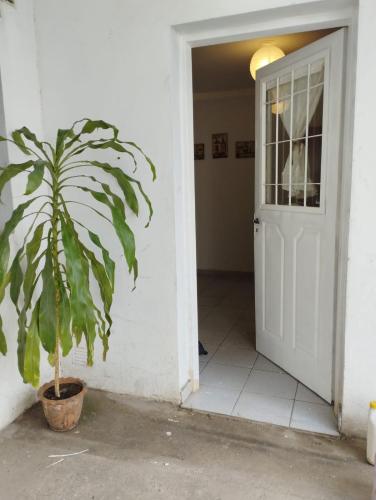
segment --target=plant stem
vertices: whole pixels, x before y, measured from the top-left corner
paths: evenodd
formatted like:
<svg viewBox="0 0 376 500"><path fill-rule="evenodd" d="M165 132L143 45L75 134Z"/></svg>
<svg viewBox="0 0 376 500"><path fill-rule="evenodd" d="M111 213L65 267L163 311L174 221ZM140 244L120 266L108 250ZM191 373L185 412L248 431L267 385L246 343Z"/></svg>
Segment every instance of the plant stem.
<svg viewBox="0 0 376 500"><path fill-rule="evenodd" d="M55 383L55 396L60 399L60 386L59 382L60 374L60 305L61 301L59 273L59 261L58 240L59 230L58 232L59 214L59 191L58 180L54 175L53 182L52 211L52 248L53 270L55 285L55 311L56 321L55 344L55 375L54 379Z"/></svg>

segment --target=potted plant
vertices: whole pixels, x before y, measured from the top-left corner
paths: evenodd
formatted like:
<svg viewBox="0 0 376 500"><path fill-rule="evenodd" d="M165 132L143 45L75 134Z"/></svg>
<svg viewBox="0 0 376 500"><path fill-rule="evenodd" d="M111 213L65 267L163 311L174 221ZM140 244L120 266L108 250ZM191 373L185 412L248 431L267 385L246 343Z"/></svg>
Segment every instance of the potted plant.
<svg viewBox="0 0 376 500"><path fill-rule="evenodd" d="M154 181L156 174L154 165L135 143L119 140L117 127L100 120L84 119L74 123L71 128L58 130L55 145L41 141L26 127L13 131L11 140L0 136L0 141L8 141L18 148L26 157L23 163L7 165L0 170L0 197L7 182L21 173L28 173L23 200L13 211L0 234L0 303L7 290L18 314L18 367L24 382L38 387L40 377L40 345L48 354L48 358L54 369L54 380L40 388L38 392L50 427L60 431L70 430L77 425L86 388L82 380L71 378L60 378L61 356L67 356L75 341L78 346L84 337L87 349L87 365L93 365L94 341L98 335L103 345L103 360L106 358L112 322L110 312L114 290L115 264L100 238L91 228L90 221L76 220L71 209L76 205L85 206L94 217L107 224L111 224L123 250L128 270L137 280L138 268L134 235L128 223L129 212L139 216L139 198L145 202L149 213L148 227L153 212L151 203L138 180L124 168L123 160L126 156L137 170L137 155L142 157L151 170ZM10 236L20 222L27 218L31 221L22 241L11 260L10 255ZM113 164L91 159L91 154L100 150L106 150L117 154ZM7 346L0 315L0 352L5 356ZM104 180L105 176L116 182L115 192ZM78 200L66 195L73 190L80 193Z"/></svg>

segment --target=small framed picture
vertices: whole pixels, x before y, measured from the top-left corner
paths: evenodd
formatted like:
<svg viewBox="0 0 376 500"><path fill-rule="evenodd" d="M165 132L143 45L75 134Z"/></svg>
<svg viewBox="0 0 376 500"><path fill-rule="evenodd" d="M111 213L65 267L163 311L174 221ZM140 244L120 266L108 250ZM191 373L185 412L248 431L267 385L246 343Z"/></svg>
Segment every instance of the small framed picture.
<svg viewBox="0 0 376 500"><path fill-rule="evenodd" d="M228 156L228 134L226 133L215 133L217 134L212 134L212 155L213 159L223 158L227 158Z"/></svg>
<svg viewBox="0 0 376 500"><path fill-rule="evenodd" d="M205 158L205 144L203 143L198 143L194 145L194 160L204 160Z"/></svg>
<svg viewBox="0 0 376 500"><path fill-rule="evenodd" d="M254 158L255 156L255 141L236 141L235 146L236 158Z"/></svg>

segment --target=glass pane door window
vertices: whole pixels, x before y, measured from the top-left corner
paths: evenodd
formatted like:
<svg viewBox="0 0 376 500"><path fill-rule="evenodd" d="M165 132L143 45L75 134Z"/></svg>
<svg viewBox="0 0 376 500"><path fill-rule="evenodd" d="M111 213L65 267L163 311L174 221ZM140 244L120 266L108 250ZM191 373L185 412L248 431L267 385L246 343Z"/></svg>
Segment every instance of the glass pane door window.
<svg viewBox="0 0 376 500"><path fill-rule="evenodd" d="M325 63L324 59L320 59L311 63L299 67L268 81L264 85L264 128L264 162L263 203L267 205L290 206L297 206L315 208L319 208L321 201L321 167L323 123L324 79Z"/></svg>

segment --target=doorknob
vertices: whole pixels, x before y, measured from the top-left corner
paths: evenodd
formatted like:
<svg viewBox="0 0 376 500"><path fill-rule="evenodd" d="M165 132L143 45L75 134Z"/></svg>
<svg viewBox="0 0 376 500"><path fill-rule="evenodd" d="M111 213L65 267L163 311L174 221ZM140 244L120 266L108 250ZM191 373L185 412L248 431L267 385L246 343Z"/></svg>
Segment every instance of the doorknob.
<svg viewBox="0 0 376 500"><path fill-rule="evenodd" d="M253 219L253 223L256 224L260 224L260 221L258 217L257 217Z"/></svg>

